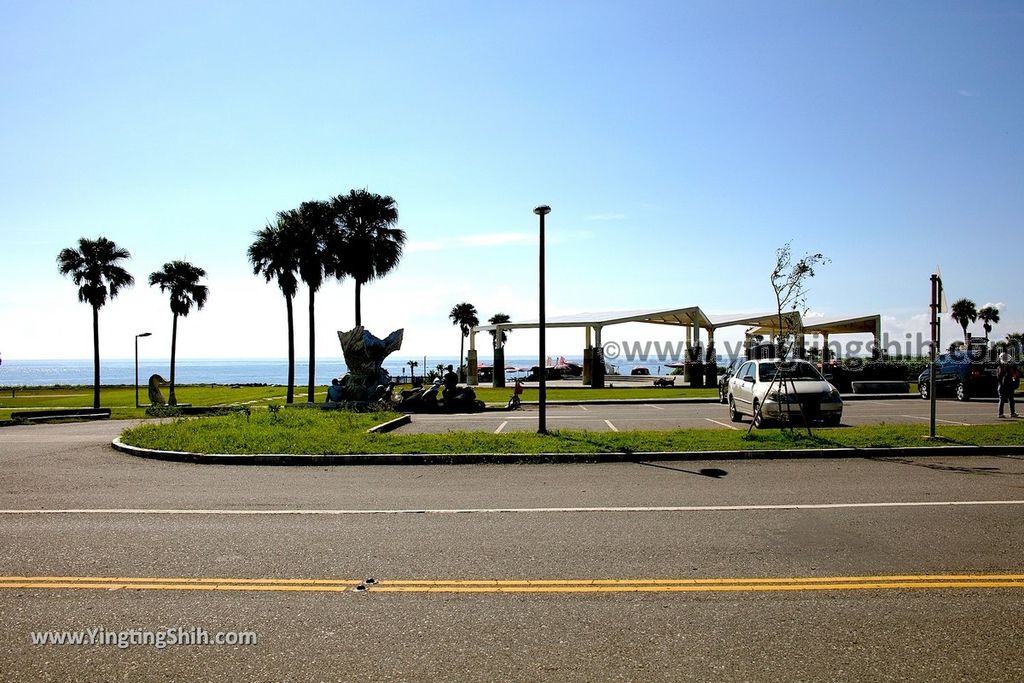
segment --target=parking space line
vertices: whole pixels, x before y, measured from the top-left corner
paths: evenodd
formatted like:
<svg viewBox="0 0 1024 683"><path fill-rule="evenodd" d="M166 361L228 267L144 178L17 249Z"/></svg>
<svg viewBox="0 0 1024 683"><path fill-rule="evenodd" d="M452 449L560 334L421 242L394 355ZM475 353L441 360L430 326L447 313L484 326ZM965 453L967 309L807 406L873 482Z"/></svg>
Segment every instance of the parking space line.
<svg viewBox="0 0 1024 683"><path fill-rule="evenodd" d="M506 427L508 423L507 419L506 421L504 421L495 429L494 434L500 434L505 427Z"/></svg>
<svg viewBox="0 0 1024 683"><path fill-rule="evenodd" d="M616 432L620 431L619 430L611 421L606 419L605 421L604 419L605 424L609 427L611 431Z"/></svg>
<svg viewBox="0 0 1024 683"><path fill-rule="evenodd" d="M709 418L703 418L707 421L715 424L735 431L739 431L739 428L729 424L725 423Z"/></svg>
<svg viewBox="0 0 1024 683"><path fill-rule="evenodd" d="M645 407L651 408L664 411L666 409L663 407L651 404L645 404Z"/></svg>
<svg viewBox="0 0 1024 683"><path fill-rule="evenodd" d="M947 420L936 418L936 422L938 422L962 426L974 426L970 423L963 422ZM929 421L930 417L921 416L905 415L900 416L911 419L916 419Z"/></svg>
<svg viewBox="0 0 1024 683"><path fill-rule="evenodd" d="M581 405L579 406L581 410L589 412L589 408L585 406Z"/></svg>

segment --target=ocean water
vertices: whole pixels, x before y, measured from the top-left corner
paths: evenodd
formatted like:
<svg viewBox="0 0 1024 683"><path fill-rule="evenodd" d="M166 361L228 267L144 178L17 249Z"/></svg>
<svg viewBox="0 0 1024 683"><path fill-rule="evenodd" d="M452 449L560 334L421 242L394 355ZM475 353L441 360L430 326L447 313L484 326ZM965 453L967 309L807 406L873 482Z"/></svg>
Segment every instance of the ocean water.
<svg viewBox="0 0 1024 683"><path fill-rule="evenodd" d="M176 362L176 383L185 384L285 384L287 380L287 361L275 359L181 359ZM0 386L92 385L93 377L93 360L24 360L3 358L0 368ZM134 385L134 359L101 359L101 385ZM342 375L347 371L344 362L337 358L318 359L316 366L316 383L320 385L329 384L331 379ZM417 377L424 374L424 358L396 356L383 364L393 377L409 376L408 360L415 360L420 364L414 369ZM152 374L158 374L169 379L169 360L139 359L139 383L145 385ZM508 357L505 364L519 368L528 368L537 364L536 357ZM308 362L296 361L296 386L305 386L308 374ZM427 357L426 370L434 369L437 365L456 364L456 357ZM627 375L634 365L627 363L618 365L620 372ZM566 356L567 361L581 363L581 357ZM649 367L653 373L658 368L657 364L635 364ZM480 364L491 364L490 357L480 357Z"/></svg>

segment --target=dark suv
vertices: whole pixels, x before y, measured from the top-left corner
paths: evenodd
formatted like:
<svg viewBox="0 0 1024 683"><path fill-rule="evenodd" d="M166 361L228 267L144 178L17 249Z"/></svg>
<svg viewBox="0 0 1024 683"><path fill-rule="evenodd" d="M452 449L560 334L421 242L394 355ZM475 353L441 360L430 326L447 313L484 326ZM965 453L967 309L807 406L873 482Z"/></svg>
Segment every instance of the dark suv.
<svg viewBox="0 0 1024 683"><path fill-rule="evenodd" d="M959 351L941 354L936 360L936 395L951 394L961 401L966 401L973 397L992 397L997 395L996 373L998 364L988 359L988 354L972 348L971 352ZM929 399L930 368L926 367L918 378L918 388L922 399Z"/></svg>
<svg viewBox="0 0 1024 683"><path fill-rule="evenodd" d="M728 385L729 381L739 367L747 360L746 356L739 356L731 361L727 367L724 373L718 376L718 387L720 404L728 404Z"/></svg>

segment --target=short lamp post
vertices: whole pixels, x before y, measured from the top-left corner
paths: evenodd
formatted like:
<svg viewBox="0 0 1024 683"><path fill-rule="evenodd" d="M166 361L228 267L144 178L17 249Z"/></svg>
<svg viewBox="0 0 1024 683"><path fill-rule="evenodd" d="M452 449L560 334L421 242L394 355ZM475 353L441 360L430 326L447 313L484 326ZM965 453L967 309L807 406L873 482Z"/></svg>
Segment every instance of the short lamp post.
<svg viewBox="0 0 1024 683"><path fill-rule="evenodd" d="M146 332L135 335L135 407L140 409L139 394L139 364L138 341L139 337L146 337L151 336L152 332Z"/></svg>
<svg viewBox="0 0 1024 683"><path fill-rule="evenodd" d="M546 354L546 322L545 299L545 217L551 210L549 206L543 205L535 208L534 213L539 216L539 363L540 374L539 391L539 417L538 434L546 434L546 379L547 375Z"/></svg>

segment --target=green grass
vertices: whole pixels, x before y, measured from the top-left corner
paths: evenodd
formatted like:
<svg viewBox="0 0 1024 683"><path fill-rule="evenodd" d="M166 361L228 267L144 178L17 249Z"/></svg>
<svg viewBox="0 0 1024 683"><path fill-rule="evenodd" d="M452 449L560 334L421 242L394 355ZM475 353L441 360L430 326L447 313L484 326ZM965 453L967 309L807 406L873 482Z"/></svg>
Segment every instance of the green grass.
<svg viewBox="0 0 1024 683"><path fill-rule="evenodd" d="M88 386L59 387L0 388L0 419L9 419L11 411L51 408L92 408L92 388ZM245 387L233 388L223 385L181 385L176 388L176 397L179 404L189 403L195 406L210 406L257 401L257 405L264 405L273 401L283 403L286 392L285 386ZM111 408L113 419L145 418L145 406L149 404L146 386L140 387L140 402L144 406L141 410L134 407L135 399L134 386L111 386L101 388L101 407ZM305 390L296 388L296 400L303 401L306 395ZM317 387L317 399L323 400L327 387ZM162 391L167 397L167 388Z"/></svg>
<svg viewBox="0 0 1024 683"><path fill-rule="evenodd" d="M924 439L928 428L915 425L885 425L814 430L812 437L801 431L772 429L751 432L709 429L694 429L654 432L597 432L566 430L543 436L532 433L459 432L444 434L367 434L365 429L395 416L389 413L357 414L334 411L302 410L283 410L276 416L262 410L249 416L234 415L178 420L162 424L148 423L125 431L121 439L132 446L203 453L286 453L311 454L410 453L448 454L469 453L563 453L794 449L890 447L925 446L933 443ZM1010 422L1001 425L941 426L939 433L949 445L1024 445L1024 422Z"/></svg>

